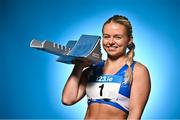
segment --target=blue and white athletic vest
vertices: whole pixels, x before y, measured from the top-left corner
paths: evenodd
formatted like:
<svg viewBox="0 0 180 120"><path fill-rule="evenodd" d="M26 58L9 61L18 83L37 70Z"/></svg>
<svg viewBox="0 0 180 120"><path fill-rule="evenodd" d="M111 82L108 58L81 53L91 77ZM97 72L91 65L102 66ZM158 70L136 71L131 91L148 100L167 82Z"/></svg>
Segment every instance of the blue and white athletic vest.
<svg viewBox="0 0 180 120"><path fill-rule="evenodd" d="M117 108L127 113L129 112L129 103L130 93L131 89L130 84L125 78L125 73L128 67L128 65L124 65L116 74L112 75L103 74L102 71L102 69L104 65L104 61L102 61L97 64L91 67L92 69L92 71L89 78L86 89L86 93L88 98L88 105L92 104L93 103L98 103L107 104ZM131 66L133 71L134 65L136 62L134 61Z"/></svg>

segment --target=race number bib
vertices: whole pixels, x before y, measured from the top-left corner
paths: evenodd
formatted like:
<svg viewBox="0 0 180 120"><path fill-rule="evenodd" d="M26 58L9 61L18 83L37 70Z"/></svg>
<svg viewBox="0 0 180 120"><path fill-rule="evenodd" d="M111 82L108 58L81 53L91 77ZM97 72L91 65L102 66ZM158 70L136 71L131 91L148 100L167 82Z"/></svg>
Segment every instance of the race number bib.
<svg viewBox="0 0 180 120"><path fill-rule="evenodd" d="M118 76L112 75L105 75L98 77L96 80L92 81L87 84L86 91L88 98L95 99L116 99L118 95L120 87L122 80L122 78Z"/></svg>

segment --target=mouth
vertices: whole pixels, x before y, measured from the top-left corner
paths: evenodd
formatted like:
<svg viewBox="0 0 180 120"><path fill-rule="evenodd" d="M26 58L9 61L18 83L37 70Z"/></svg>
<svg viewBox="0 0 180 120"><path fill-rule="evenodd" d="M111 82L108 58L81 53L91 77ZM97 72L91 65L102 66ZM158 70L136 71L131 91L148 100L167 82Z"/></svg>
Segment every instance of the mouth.
<svg viewBox="0 0 180 120"><path fill-rule="evenodd" d="M115 46L106 46L106 47L109 51L113 51L117 49L119 47Z"/></svg>

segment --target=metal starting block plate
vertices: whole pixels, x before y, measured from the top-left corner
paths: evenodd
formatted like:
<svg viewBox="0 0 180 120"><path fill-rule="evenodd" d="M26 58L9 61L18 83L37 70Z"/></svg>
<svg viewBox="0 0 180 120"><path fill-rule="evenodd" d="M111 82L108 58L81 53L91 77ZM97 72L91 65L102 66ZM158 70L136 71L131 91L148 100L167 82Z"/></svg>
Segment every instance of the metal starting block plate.
<svg viewBox="0 0 180 120"><path fill-rule="evenodd" d="M100 36L88 35L82 35L78 41L70 41L65 45L67 46L63 46L53 42L47 41L46 40L42 42L36 40L32 40L30 46L30 47L45 51L52 54L58 55L60 57L56 60L59 62L67 63L68 64L72 64L72 61L77 60L87 61L88 60L92 61L93 63L97 62L101 60L102 53L101 52L100 41L101 37Z"/></svg>

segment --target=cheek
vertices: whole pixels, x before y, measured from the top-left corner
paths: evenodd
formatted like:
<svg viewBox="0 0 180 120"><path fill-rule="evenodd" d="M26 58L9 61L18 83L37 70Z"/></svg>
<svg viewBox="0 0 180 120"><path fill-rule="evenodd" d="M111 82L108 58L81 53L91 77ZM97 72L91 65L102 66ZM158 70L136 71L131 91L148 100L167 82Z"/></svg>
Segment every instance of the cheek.
<svg viewBox="0 0 180 120"><path fill-rule="evenodd" d="M104 40L103 38L102 43L103 47L105 47L103 46L107 44L107 40Z"/></svg>
<svg viewBox="0 0 180 120"><path fill-rule="evenodd" d="M118 46L127 46L128 44L128 40L122 40L124 39L120 40L117 40L116 43Z"/></svg>
<svg viewBox="0 0 180 120"><path fill-rule="evenodd" d="M126 47L128 45L125 43L120 42L122 43L115 43L120 47Z"/></svg>
<svg viewBox="0 0 180 120"><path fill-rule="evenodd" d="M102 41L102 46L105 51L106 51L106 47L105 46L107 45L107 41L103 40Z"/></svg>

